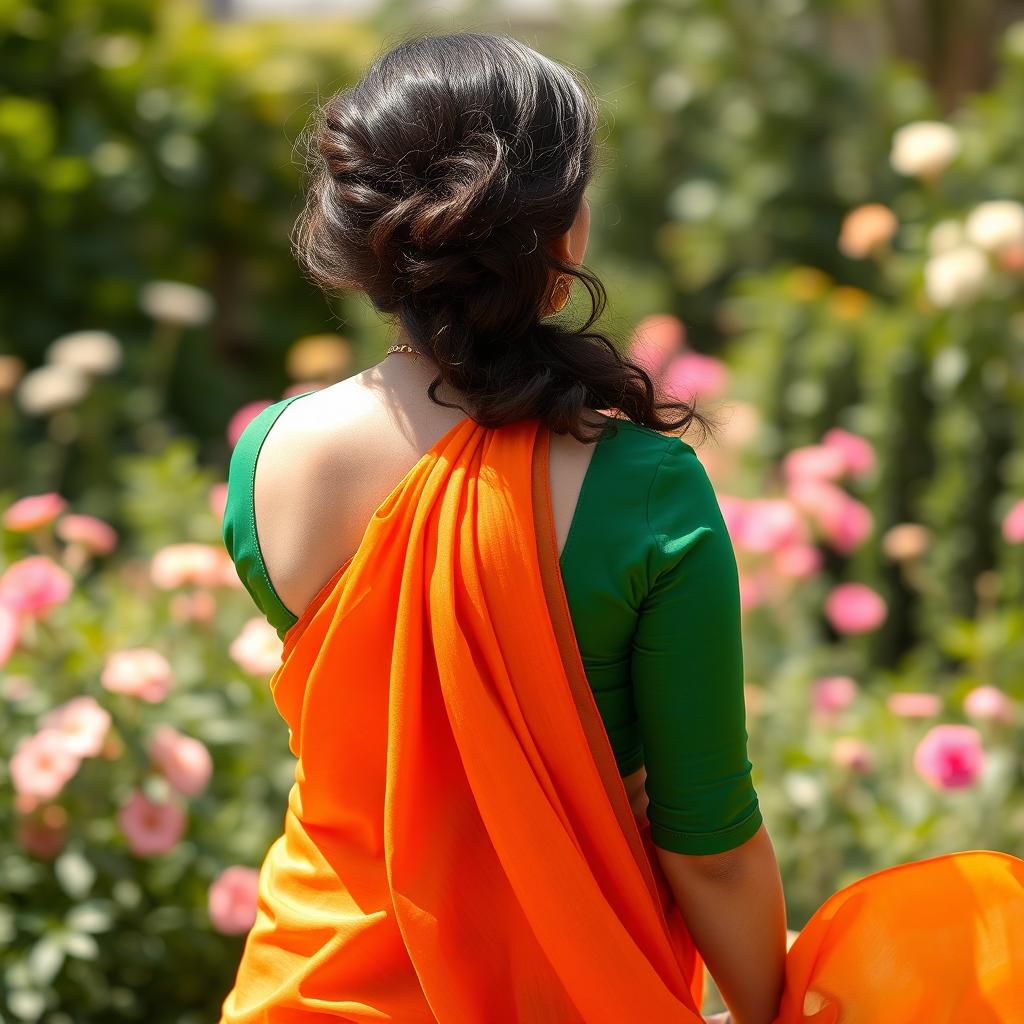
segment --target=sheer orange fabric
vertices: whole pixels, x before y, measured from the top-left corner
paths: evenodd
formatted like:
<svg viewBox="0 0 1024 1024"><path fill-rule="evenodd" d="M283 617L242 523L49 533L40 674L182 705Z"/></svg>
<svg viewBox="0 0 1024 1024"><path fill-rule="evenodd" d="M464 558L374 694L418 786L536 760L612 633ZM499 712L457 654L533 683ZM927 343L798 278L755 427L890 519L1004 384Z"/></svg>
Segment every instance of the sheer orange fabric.
<svg viewBox="0 0 1024 1024"><path fill-rule="evenodd" d="M704 969L656 858L646 822L635 819L582 666L560 577L548 479L549 433L536 419L490 430L465 417L436 443L377 509L354 556L341 567L287 634L281 664L270 685L298 761L281 837L271 845L260 872L258 911L219 1024L344 1020L489 1024L608 1024L700 1021ZM1024 864L1004 855L975 853L890 870L836 894L811 921L789 953L787 1003L778 1022L1021 1021ZM968 1016L916 1015L907 979L932 968L940 972L929 985L939 1001L948 994ZM1019 1015L997 1016L989 999L1001 999ZM936 919L947 920L946 942L936 942ZM906 918L909 909L926 915L919 926ZM927 953L907 956L907 943Z"/></svg>

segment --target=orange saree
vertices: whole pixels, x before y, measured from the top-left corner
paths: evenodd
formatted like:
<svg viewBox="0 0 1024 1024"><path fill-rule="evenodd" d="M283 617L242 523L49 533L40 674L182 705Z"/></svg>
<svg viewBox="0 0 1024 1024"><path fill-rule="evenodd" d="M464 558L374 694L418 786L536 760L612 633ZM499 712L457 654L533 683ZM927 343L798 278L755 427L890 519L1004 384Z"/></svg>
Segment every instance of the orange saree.
<svg viewBox="0 0 1024 1024"><path fill-rule="evenodd" d="M269 683L298 761L281 837L271 845L260 872L257 916L218 1024L331 1020L511 1024L699 1023L704 968L656 858L646 822L635 819L580 660L560 575L548 479L549 432L535 419L490 430L465 417L428 451L377 509L354 556L337 571L285 637L282 663ZM837 893L813 918L789 952L786 1001L778 1022L1024 1021L1024 862L1000 854L968 853L888 870Z"/></svg>

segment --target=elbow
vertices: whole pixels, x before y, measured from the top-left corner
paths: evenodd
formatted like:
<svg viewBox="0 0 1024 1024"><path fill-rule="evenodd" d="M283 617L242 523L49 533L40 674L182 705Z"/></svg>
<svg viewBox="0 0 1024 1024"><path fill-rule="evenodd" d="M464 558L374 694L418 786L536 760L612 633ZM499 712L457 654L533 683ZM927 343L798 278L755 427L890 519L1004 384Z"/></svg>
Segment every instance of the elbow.
<svg viewBox="0 0 1024 1024"><path fill-rule="evenodd" d="M767 830L762 822L755 834L735 848L718 853L694 855L660 851L664 858L669 856L684 873L703 882L726 886L734 885L752 871L758 870L767 851L771 851L774 856Z"/></svg>

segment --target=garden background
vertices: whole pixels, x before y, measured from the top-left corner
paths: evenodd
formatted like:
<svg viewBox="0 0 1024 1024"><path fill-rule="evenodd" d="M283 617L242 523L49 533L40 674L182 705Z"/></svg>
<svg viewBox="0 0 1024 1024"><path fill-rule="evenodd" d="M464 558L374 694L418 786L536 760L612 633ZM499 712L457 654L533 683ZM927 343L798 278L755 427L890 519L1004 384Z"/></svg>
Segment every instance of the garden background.
<svg viewBox="0 0 1024 1024"><path fill-rule="evenodd" d="M718 491L741 566L751 761L797 929L833 890L879 867L957 849L1024 851L1024 205L1024 4L854 0L638 0L606 6L528 5L529 21L486 3L410 21L405 4L385 4L364 19L240 20L185 2L0 2L0 510L0 690L5 726L0 744L0 1019L31 1022L211 1022L230 986L253 911L255 871L280 828L294 764L267 686L281 647L239 583L219 537L231 443L258 409L288 394L333 382L379 360L394 333L357 295L325 299L300 275L287 249L302 182L297 140L318 99L351 82L378 52L414 28L506 30L587 74L604 104L606 163L590 189L593 219L587 261L609 288L604 330L645 364L666 391L694 395L722 423L717 439L695 445ZM576 295L563 316L586 316Z"/></svg>

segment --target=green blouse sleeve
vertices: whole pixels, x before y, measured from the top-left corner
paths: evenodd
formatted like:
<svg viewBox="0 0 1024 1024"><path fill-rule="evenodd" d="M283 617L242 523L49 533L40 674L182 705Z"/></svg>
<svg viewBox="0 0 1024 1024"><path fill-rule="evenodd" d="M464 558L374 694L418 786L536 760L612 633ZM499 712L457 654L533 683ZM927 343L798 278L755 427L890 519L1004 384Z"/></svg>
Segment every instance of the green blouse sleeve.
<svg viewBox="0 0 1024 1024"><path fill-rule="evenodd" d="M713 488L694 450L679 438L672 436L653 477L647 499L647 521L653 540L648 568L648 590L640 610L630 659L635 704L645 757L652 842L662 848L690 855L724 852L740 845L756 834L762 819L747 759L739 588L735 554Z"/></svg>

